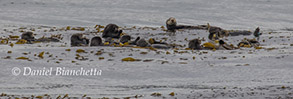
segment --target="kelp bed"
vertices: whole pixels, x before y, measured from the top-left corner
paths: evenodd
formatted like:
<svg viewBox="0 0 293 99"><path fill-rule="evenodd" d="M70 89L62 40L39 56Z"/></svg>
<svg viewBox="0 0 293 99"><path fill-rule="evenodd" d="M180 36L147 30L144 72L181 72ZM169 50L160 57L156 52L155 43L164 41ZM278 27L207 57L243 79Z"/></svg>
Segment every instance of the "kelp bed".
<svg viewBox="0 0 293 99"><path fill-rule="evenodd" d="M281 30L262 30L263 35L260 38L260 47L243 48L232 50L193 50L187 49L188 41L192 39L199 38L203 43L208 41L208 32L205 30L179 30L175 32L167 32L164 26L160 27L121 27L125 34L131 35L134 39L139 36L147 40L150 38L176 46L175 48L167 49L158 49L137 47L109 46L103 46L91 47L87 46L81 47L70 47L70 35L77 33L82 33L89 39L95 36L101 36L104 26L98 25L91 27L77 27L71 26L61 27L39 26L6 26L2 28L0 33L1 41L1 67L4 68L1 72L2 78L0 89L2 93L0 97L9 98L7 97L18 98L45 98L49 97L54 98L108 98L178 98L221 98L262 97L280 98L292 97L292 83L293 79L291 75L293 50L292 33L289 29ZM98 68L104 71L102 75L97 77L77 76L79 77L71 76L49 76L13 76L10 71L14 67L23 67L30 66L33 68L56 67L77 68L81 67L88 68ZM32 30L36 38L49 37L56 37L60 38L61 42L37 42L33 44L26 44L19 41L21 33ZM236 46L243 38L253 38L253 35L245 36L231 36L222 38L228 43Z"/></svg>

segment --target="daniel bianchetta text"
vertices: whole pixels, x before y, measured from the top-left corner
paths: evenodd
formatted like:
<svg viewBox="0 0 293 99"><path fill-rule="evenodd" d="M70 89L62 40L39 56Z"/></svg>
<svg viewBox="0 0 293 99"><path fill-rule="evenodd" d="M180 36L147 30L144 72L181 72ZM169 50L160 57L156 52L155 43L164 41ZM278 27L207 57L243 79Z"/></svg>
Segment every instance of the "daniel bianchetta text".
<svg viewBox="0 0 293 99"><path fill-rule="evenodd" d="M23 74L23 76L53 76L51 75L60 76L100 76L102 74L102 70L101 70L94 68L82 68L82 67L77 69L75 68L76 69L71 69L63 67L55 67L45 68L45 67L41 69L36 69L29 67L23 67L23 70L18 72L20 73L18 74ZM22 73L19 72L24 72Z"/></svg>

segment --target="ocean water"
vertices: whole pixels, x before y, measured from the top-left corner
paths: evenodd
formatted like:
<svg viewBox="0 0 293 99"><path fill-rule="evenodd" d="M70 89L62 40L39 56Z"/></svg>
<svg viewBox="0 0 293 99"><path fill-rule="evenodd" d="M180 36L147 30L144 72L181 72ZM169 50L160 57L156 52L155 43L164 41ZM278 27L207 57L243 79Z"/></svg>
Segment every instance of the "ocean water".
<svg viewBox="0 0 293 99"><path fill-rule="evenodd" d="M49 94L54 98L60 95L64 96L66 93L70 96L80 97L86 94L91 97L97 98L106 97L133 97L137 95L142 95L145 99L164 98L149 96L153 93L157 92L168 98L176 98L180 99L191 98L259 98L292 97L293 77L292 64L293 52L292 31L287 30L293 28L292 0L173 0L56 0L0 0L0 33L1 37L7 37L10 35L21 35L21 30L26 31L30 31L34 30L37 38L54 34L62 34L63 39L57 43L43 43L18 45L16 44L12 47L4 44L0 44L0 68L0 93L5 93L20 96L40 95ZM262 49L246 48L229 51L227 50L219 50L215 51L209 50L193 51L184 49L190 40L198 37L206 39L203 43L207 41L207 31L203 30L185 30L174 33L163 31L160 27L165 25L165 21L170 17L176 17L178 24L193 25L209 24L227 29L253 30L257 27L261 28L262 35L260 41ZM94 34L93 31L98 31L93 27L98 24L104 26L110 23L114 23L122 27L127 26L124 32L134 37L139 36L146 39L153 38L157 40L162 40L168 43L175 43L185 46L181 49L177 50L172 49L155 51L147 49L143 49L122 47L69 47L70 35L77 33L85 33L87 38L91 38L95 36L101 36L101 33ZM62 67L79 70L81 67L85 69L97 68L103 71L100 76L22 76L23 70L19 76L12 75L14 66L19 68L30 67L33 69L45 69ZM227 43L236 45L244 38L253 38L253 35L223 38ZM126 57L132 57L143 60L136 62L124 62L120 60ZM85 31L64 30L67 26L76 27L86 27ZM77 60L76 58L78 49L83 49L87 52L78 54L86 59L84 60ZM22 60L15 59L22 56L27 57L32 61ZM44 59L40 59L37 55L44 51ZM102 55L93 55L98 51L103 51ZM168 95L172 92L176 92L176 97ZM146 26L156 28L140 28ZM51 72L56 74L56 69ZM131 27L136 25L136 29ZM10 42L15 43L12 39ZM72 51L64 51L68 49ZM148 54L140 54L143 52Z"/></svg>
<svg viewBox="0 0 293 99"><path fill-rule="evenodd" d="M293 14L291 10L293 9L292 0L207 0L151 0L78 0L49 0L51 1L43 0L1 0L0 3L0 24L30 25L68 26L93 26L97 24L105 25L110 23L114 23L120 26L160 26L165 25L165 21L170 17L174 17L177 18L178 24L196 25L209 23L216 26L222 27L226 29L252 29L259 27L266 29L280 29L292 27L292 20Z"/></svg>

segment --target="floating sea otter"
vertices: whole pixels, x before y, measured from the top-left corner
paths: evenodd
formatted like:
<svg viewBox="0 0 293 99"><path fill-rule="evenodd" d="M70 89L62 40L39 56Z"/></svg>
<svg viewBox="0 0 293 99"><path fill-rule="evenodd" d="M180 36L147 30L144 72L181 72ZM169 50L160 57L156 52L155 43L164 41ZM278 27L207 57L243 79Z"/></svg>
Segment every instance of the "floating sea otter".
<svg viewBox="0 0 293 99"><path fill-rule="evenodd" d="M114 39L110 37L105 38L105 42L106 43L102 44L107 46L110 45L110 46L115 45L129 47L136 45L136 43L140 38L141 37L137 37L135 41L131 41L131 36L129 35L122 35L124 36L120 37L119 41Z"/></svg>
<svg viewBox="0 0 293 99"><path fill-rule="evenodd" d="M243 30L226 30L219 27L214 26L210 26L208 23L207 26L209 28L207 28L209 32L210 33L208 38L211 40L219 40L217 39L229 36L233 36L246 35L251 35L252 33L251 31Z"/></svg>
<svg viewBox="0 0 293 99"><path fill-rule="evenodd" d="M103 38L109 38L107 37L116 38L120 38L120 34L122 33L122 29L121 31L118 26L115 24L108 24L105 28L102 35Z"/></svg>
<svg viewBox="0 0 293 99"><path fill-rule="evenodd" d="M197 29L208 30L209 32L210 33L208 38L211 40L218 40L218 39L223 37L226 36L232 36L247 35L251 35L252 33L252 32L245 30L226 30L219 27L213 26L208 25L210 24L204 25L193 26L183 25L177 25L176 19L172 17L170 17L166 22L166 26L169 31L174 31L178 29ZM257 38L260 35L256 35ZM255 32L255 33L259 33L260 32ZM256 30L257 31L257 28ZM259 31L259 28L258 30Z"/></svg>
<svg viewBox="0 0 293 99"><path fill-rule="evenodd" d="M129 35L123 35L120 39L120 43L124 44L125 43L131 41L131 36Z"/></svg>
<svg viewBox="0 0 293 99"><path fill-rule="evenodd" d="M207 25L208 28L207 29L209 32L209 36L207 37L211 40L216 40L225 36L228 36L229 35L228 31L225 30L219 27L211 26L208 24Z"/></svg>
<svg viewBox="0 0 293 99"><path fill-rule="evenodd" d="M207 42L202 45L201 46L201 41L198 39L192 39L194 40L190 40L188 44L188 48L195 50L203 50L201 49L206 50L229 50L238 49L236 48L231 44L230 45L225 42L223 41L225 40L217 40L214 42Z"/></svg>
<svg viewBox="0 0 293 99"><path fill-rule="evenodd" d="M172 17L171 16L168 20L167 18L166 25L168 30L170 31L174 31L178 29L193 29L208 30L210 34L209 35L209 39L218 39L220 37L224 37L222 36L227 35L228 32L225 30L219 27L213 26L208 25L210 24L204 25L193 26L183 25L177 25L176 19Z"/></svg>
<svg viewBox="0 0 293 99"><path fill-rule="evenodd" d="M179 29L207 29L207 26L205 25L194 26L182 25L177 25L176 19L173 17L169 17L171 18L167 19L166 24L167 29L171 31L173 31Z"/></svg>
<svg viewBox="0 0 293 99"><path fill-rule="evenodd" d="M150 38L148 42L151 44L168 44L165 42L157 41L153 38Z"/></svg>
<svg viewBox="0 0 293 99"><path fill-rule="evenodd" d="M239 49L241 47L248 47L248 48L252 47L256 47L260 46L260 43L255 39L247 39L245 38L239 43L238 44Z"/></svg>
<svg viewBox="0 0 293 99"><path fill-rule="evenodd" d="M34 41L36 42L60 42L60 40L56 38L52 37L41 37L43 38L39 38Z"/></svg>
<svg viewBox="0 0 293 99"><path fill-rule="evenodd" d="M172 47L168 45L168 44L164 42L160 42L156 41L152 38L148 39L150 40L148 41L143 38L137 37L135 41L130 41L130 43L128 44L133 45L133 44L139 47L149 47L159 49L167 49L172 48Z"/></svg>
<svg viewBox="0 0 293 99"><path fill-rule="evenodd" d="M211 40L219 40L217 39L229 36L233 36L246 35L251 35L252 33L251 31L245 30L226 30L219 27L214 26L210 26L208 23L207 26L208 28L207 29L209 32L210 33L208 38ZM259 29L258 27L255 31L255 32L259 31Z"/></svg>
<svg viewBox="0 0 293 99"><path fill-rule="evenodd" d="M101 37L97 36L95 37L94 37L91 39L90 46L99 46L103 45L103 43Z"/></svg>
<svg viewBox="0 0 293 99"><path fill-rule="evenodd" d="M190 40L188 44L188 48L196 50L198 50L202 49L201 44L200 46L201 42L199 39L192 39L194 40Z"/></svg>
<svg viewBox="0 0 293 99"><path fill-rule="evenodd" d="M259 32L261 31L260 30L259 27L257 27L254 33L254 35L257 39L258 41L260 36L261 35L263 34Z"/></svg>
<svg viewBox="0 0 293 99"><path fill-rule="evenodd" d="M26 32L21 35L21 39L28 41L25 43L32 44L38 42L59 42L61 41L57 38L53 37L43 37L36 39L34 36L33 32Z"/></svg>
<svg viewBox="0 0 293 99"><path fill-rule="evenodd" d="M33 40L34 42L35 40L35 38L33 32L26 32L21 35L21 39L23 39L27 41L27 42L31 44Z"/></svg>
<svg viewBox="0 0 293 99"><path fill-rule="evenodd" d="M142 47L150 47L151 44L149 43L144 39L139 39L136 43L137 46Z"/></svg>
<svg viewBox="0 0 293 99"><path fill-rule="evenodd" d="M218 47L222 48L221 47L227 50L231 50L236 49L233 45L230 45L225 42L222 40L219 41L220 46Z"/></svg>
<svg viewBox="0 0 293 99"><path fill-rule="evenodd" d="M77 34L73 34L71 37L71 46L88 46L89 42L89 39L88 39L82 36L84 35L79 33Z"/></svg>
<svg viewBox="0 0 293 99"><path fill-rule="evenodd" d="M168 49L173 47L168 44L168 43L160 41L156 41L154 38L150 38L148 41L149 44L151 44L151 47L159 49Z"/></svg>
<svg viewBox="0 0 293 99"><path fill-rule="evenodd" d="M140 37L138 37L133 41L128 41L130 45L136 45L136 43L139 39L140 41Z"/></svg>

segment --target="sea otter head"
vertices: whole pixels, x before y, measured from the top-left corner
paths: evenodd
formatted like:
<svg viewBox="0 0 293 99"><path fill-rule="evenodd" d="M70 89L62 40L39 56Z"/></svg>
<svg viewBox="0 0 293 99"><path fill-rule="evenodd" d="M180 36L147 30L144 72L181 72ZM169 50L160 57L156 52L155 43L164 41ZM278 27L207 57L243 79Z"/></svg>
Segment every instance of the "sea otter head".
<svg viewBox="0 0 293 99"><path fill-rule="evenodd" d="M129 35L124 35L120 38L120 42L123 44L130 41L131 40L131 36Z"/></svg>
<svg viewBox="0 0 293 99"><path fill-rule="evenodd" d="M73 34L71 37L71 46L82 46L90 44L89 43L89 39L86 38L83 34L79 33L77 34Z"/></svg>
<svg viewBox="0 0 293 99"><path fill-rule="evenodd" d="M175 18L173 17L169 17L171 18L167 19L166 24L168 30L172 30L176 27L177 23Z"/></svg>
<svg viewBox="0 0 293 99"><path fill-rule="evenodd" d="M78 40L82 40L86 38L85 35L81 34L83 33L77 33L79 34L74 34L74 37L75 35Z"/></svg>
<svg viewBox="0 0 293 99"><path fill-rule="evenodd" d="M113 33L116 33L121 34L123 31L117 27L115 28L114 29Z"/></svg>
<svg viewBox="0 0 293 99"><path fill-rule="evenodd" d="M220 45L224 45L226 43L222 40L220 40L219 43Z"/></svg>
<svg viewBox="0 0 293 99"><path fill-rule="evenodd" d="M101 37L97 36L95 38L94 36L91 40L90 46L98 46L102 45L102 41Z"/></svg>
<svg viewBox="0 0 293 99"><path fill-rule="evenodd" d="M188 48L194 49L198 49L196 50L201 49L200 43L201 45L201 40L197 39L192 39L194 40L190 40L188 46L190 47Z"/></svg>
<svg viewBox="0 0 293 99"><path fill-rule="evenodd" d="M120 38L121 34L123 31L121 28L120 30L118 26L114 28L113 33L112 35L115 36L114 38L118 38L117 37Z"/></svg>
<svg viewBox="0 0 293 99"><path fill-rule="evenodd" d="M23 39L29 41L36 39L34 38L34 34L31 32L26 32L21 35L21 39Z"/></svg>
<svg viewBox="0 0 293 99"><path fill-rule="evenodd" d="M175 18L174 17L170 17L166 22L167 25L176 25L177 23Z"/></svg>

